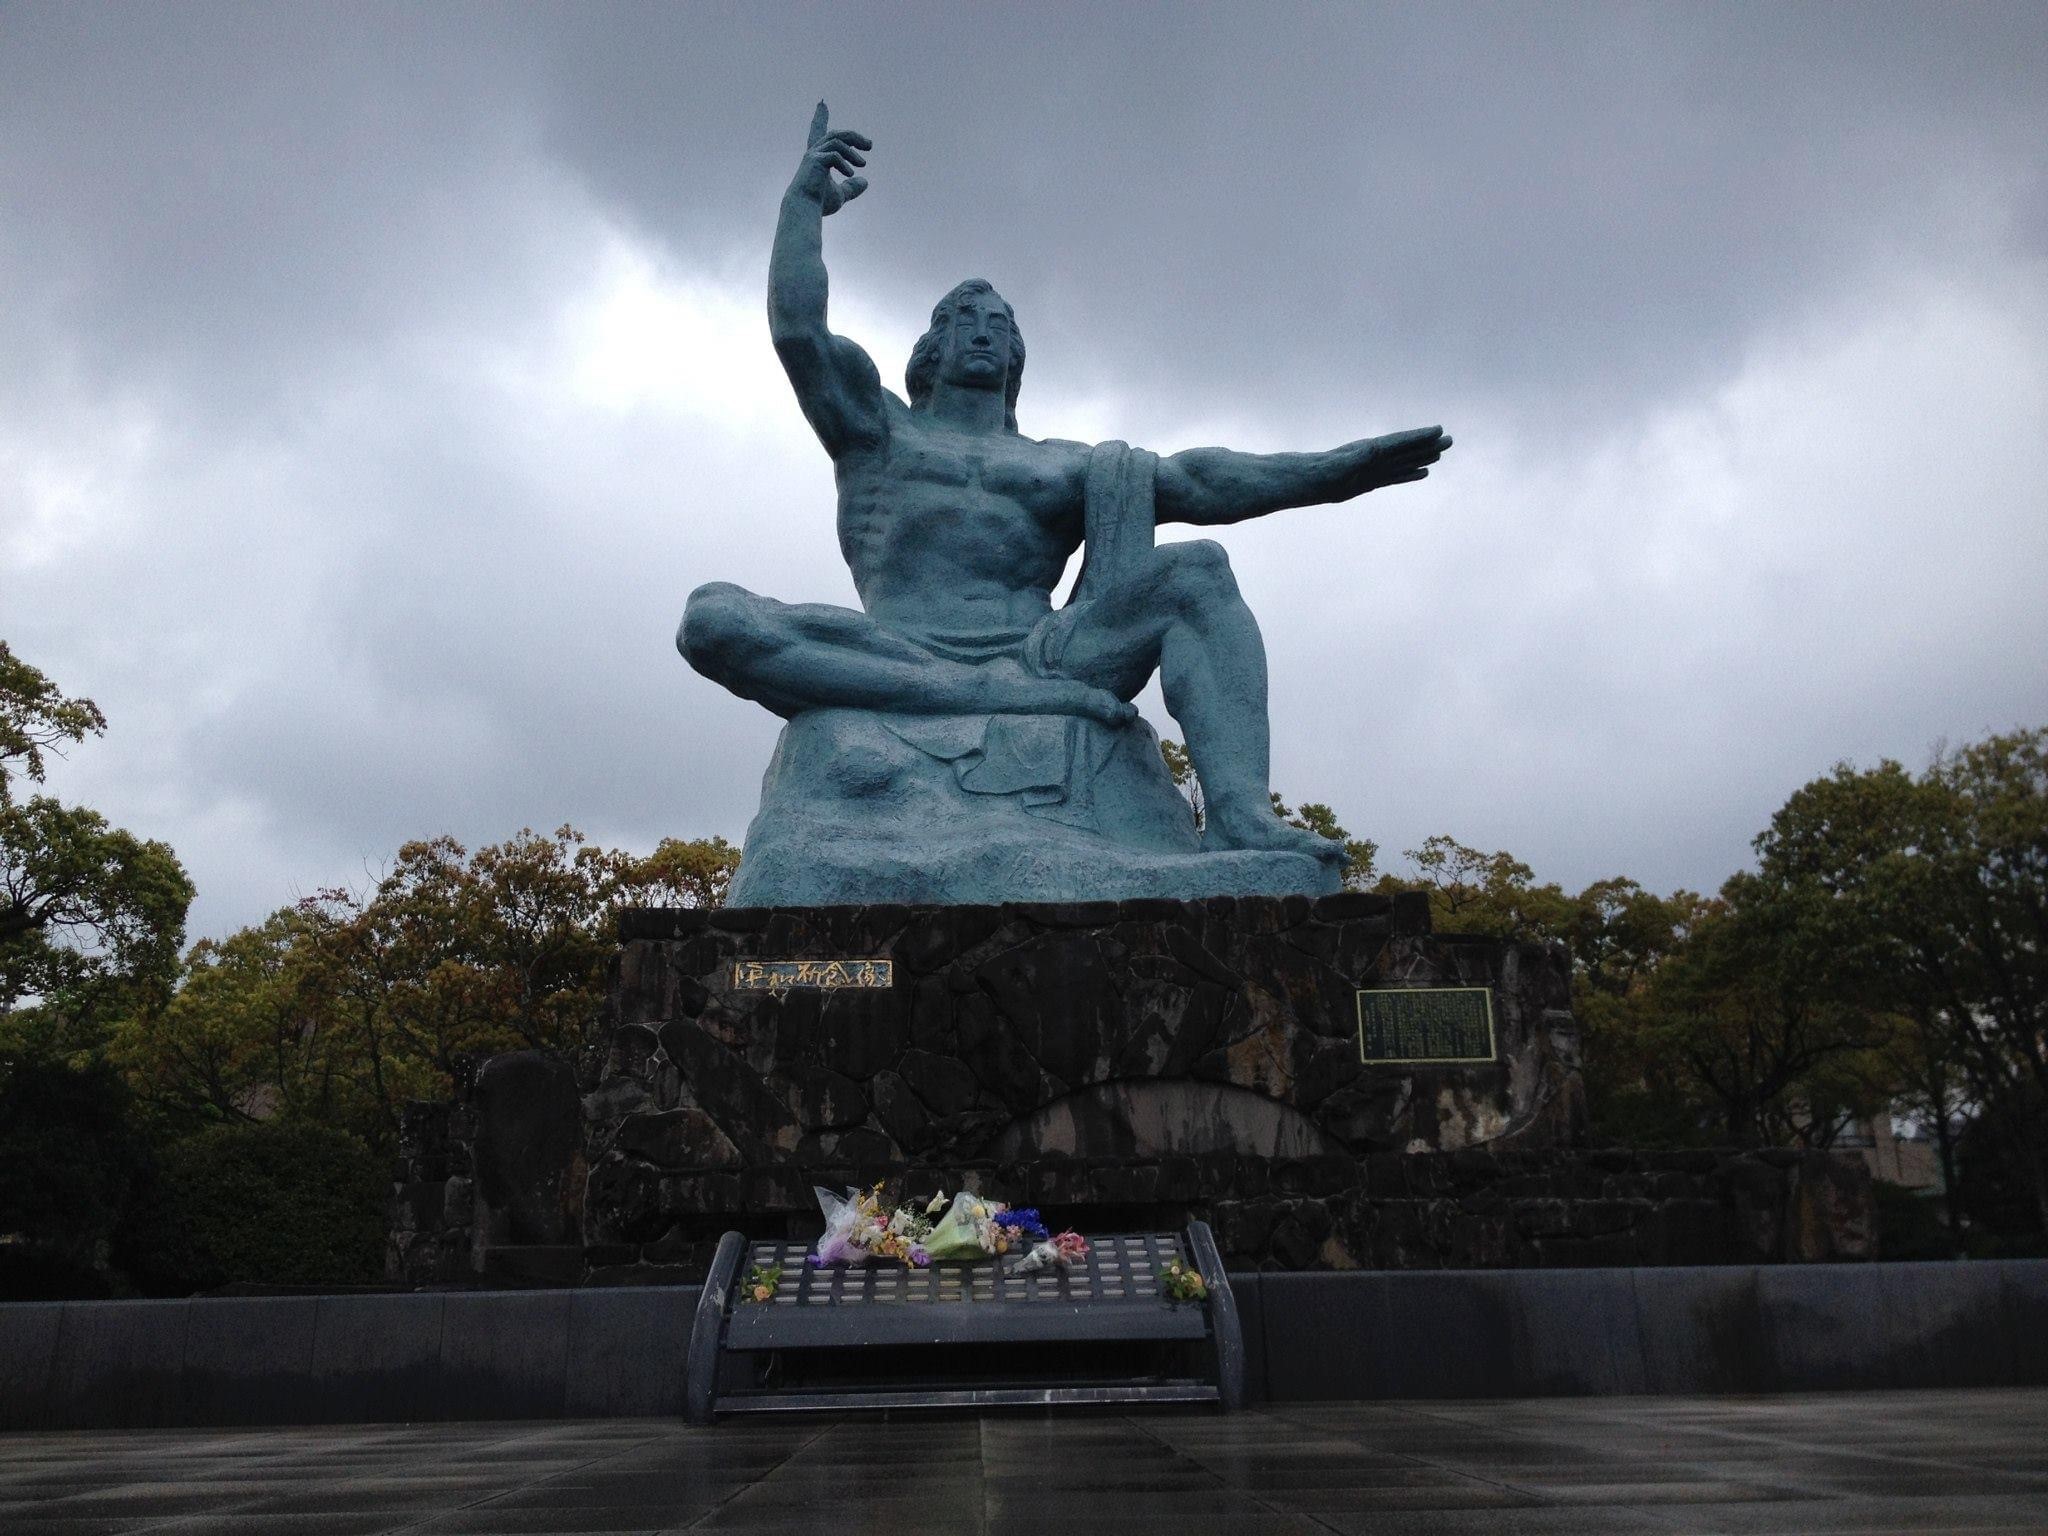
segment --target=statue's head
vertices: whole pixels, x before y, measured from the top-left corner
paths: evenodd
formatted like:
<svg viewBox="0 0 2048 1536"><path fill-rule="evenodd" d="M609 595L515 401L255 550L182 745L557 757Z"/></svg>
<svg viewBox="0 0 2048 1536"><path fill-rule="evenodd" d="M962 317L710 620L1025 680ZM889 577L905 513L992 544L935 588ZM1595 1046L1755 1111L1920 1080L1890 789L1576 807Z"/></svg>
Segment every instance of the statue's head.
<svg viewBox="0 0 2048 1536"><path fill-rule="evenodd" d="M912 406L923 405L940 379L950 386L1004 391L1008 427L1016 429L1015 407L1025 360L1025 346L1010 306L986 280L977 278L958 283L934 308L929 329L915 344L906 371L906 385Z"/></svg>

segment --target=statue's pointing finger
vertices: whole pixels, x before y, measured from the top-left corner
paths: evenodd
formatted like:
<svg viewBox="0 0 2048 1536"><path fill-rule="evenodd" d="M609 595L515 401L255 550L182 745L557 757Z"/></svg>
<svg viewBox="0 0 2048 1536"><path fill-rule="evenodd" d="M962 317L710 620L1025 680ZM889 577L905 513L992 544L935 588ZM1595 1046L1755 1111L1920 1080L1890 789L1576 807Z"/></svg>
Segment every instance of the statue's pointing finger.
<svg viewBox="0 0 2048 1536"><path fill-rule="evenodd" d="M807 145L816 146L828 138L844 138L851 147L861 150L869 150L873 148L871 140L857 131L848 129L828 129L828 105L821 101L815 110L807 140Z"/></svg>

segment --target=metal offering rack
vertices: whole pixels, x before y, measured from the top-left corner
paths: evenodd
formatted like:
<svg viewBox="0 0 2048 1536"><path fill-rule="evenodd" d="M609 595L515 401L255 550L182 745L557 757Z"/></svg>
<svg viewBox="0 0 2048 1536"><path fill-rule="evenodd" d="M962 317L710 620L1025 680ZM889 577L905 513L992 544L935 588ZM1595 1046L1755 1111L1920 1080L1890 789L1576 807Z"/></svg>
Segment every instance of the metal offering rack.
<svg viewBox="0 0 2048 1536"><path fill-rule="evenodd" d="M722 1238L699 1299L688 1356L687 1416L700 1424L737 1412L1158 1401L1215 1403L1227 1411L1242 1405L1244 1358L1234 1299L1208 1226L1195 1220L1181 1233L1112 1234L1093 1238L1084 1264L1026 1275L1009 1273L1015 1258L935 1263L921 1271L883 1263L812 1268L806 1242L752 1241L733 1231ZM901 1350L921 1346L1089 1344L1186 1344L1211 1367L1200 1375L1146 1372L1115 1380L1047 1375L946 1380L927 1371L913 1382L900 1367ZM840 1373L827 1385L781 1386L773 1363L785 1351L832 1352ZM1209 1295L1203 1302L1174 1303L1165 1296L1160 1276L1174 1259L1202 1274ZM782 1271L771 1300L754 1301L744 1293L742 1278L753 1268Z"/></svg>

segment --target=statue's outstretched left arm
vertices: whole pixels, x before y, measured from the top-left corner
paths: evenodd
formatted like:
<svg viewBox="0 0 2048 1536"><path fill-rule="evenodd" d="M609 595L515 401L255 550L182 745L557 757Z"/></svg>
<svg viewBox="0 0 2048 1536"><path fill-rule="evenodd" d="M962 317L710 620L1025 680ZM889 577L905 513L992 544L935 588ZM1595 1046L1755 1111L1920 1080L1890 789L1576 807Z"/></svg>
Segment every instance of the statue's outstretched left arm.
<svg viewBox="0 0 2048 1536"><path fill-rule="evenodd" d="M1380 487L1422 479L1453 441L1437 426L1356 441L1322 453L1250 454L1219 448L1194 448L1160 459L1155 486L1156 520L1210 525L1233 523L1291 507L1345 501Z"/></svg>

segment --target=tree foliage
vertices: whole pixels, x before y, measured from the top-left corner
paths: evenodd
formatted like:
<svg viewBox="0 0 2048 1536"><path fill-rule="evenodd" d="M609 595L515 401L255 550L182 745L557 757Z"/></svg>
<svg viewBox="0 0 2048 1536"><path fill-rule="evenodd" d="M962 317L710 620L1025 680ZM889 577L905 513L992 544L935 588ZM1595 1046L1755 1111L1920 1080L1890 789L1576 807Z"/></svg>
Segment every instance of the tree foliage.
<svg viewBox="0 0 2048 1536"><path fill-rule="evenodd" d="M1569 900L1556 884L1535 885L1531 867L1503 851L1487 853L1438 834L1404 854L1415 872L1409 876L1386 875L1377 884L1382 891L1419 890L1428 895L1433 926L1441 931L1476 934L1518 941L1540 941L1563 937Z"/></svg>
<svg viewBox="0 0 2048 1536"><path fill-rule="evenodd" d="M0 641L0 1054L74 1054L96 1050L114 1018L163 998L176 981L192 886L170 847L112 826L96 811L40 794L19 801L10 784L18 773L39 784L45 777L46 753L104 730L104 716L90 700L68 698Z"/></svg>
<svg viewBox="0 0 2048 1536"><path fill-rule="evenodd" d="M12 778L19 773L40 784L46 777L46 754L61 751L61 744L81 742L87 734L103 734L106 723L104 715L90 699L65 697L43 672L18 658L7 643L0 639L0 808L12 803Z"/></svg>
<svg viewBox="0 0 2048 1536"><path fill-rule="evenodd" d="M26 999L39 999L75 1020L105 1015L111 992L132 1003L134 989L161 994L175 981L192 886L169 846L110 826L98 812L40 796L0 809L0 1009L11 1011Z"/></svg>
<svg viewBox="0 0 2048 1536"><path fill-rule="evenodd" d="M1884 1096L1872 1091L1868 1058L1888 1037L1888 1019L1853 994L1841 992L1831 975L1828 914L1795 897L1790 899L1745 876L1724 886L1723 900L1703 915L1684 948L1658 968L1641 1021L1649 1050L1680 1065L1717 1123L1718 1139L1736 1144L1828 1146L1850 1124L1886 1109Z"/></svg>
<svg viewBox="0 0 2048 1536"><path fill-rule="evenodd" d="M114 1050L149 1101L184 1124L253 1122L281 1116L345 1128L374 1146L390 1147L405 1102L445 1096L465 1062L516 1049L543 1049L582 1062L595 1044L621 910L634 905L718 905L738 863L738 852L722 839L665 841L645 857L592 846L571 827L547 836L528 831L473 852L446 836L405 844L389 872L369 892L323 891L223 940L194 946L183 984L163 1008L134 1015L121 1031Z"/></svg>
<svg viewBox="0 0 2048 1536"><path fill-rule="evenodd" d="M287 1286L364 1284L382 1278L388 1179L383 1162L354 1137L317 1125L282 1122L216 1126L172 1144L152 1171L143 1200L117 1238L117 1254L142 1288L156 1294L184 1294L232 1283Z"/></svg>
<svg viewBox="0 0 2048 1536"><path fill-rule="evenodd" d="M129 1090L118 1074L101 1061L75 1066L50 1059L0 1060L0 1237L9 1241L54 1245L89 1263L95 1248L105 1243L127 1207L130 1192L146 1156L146 1142L134 1118Z"/></svg>
<svg viewBox="0 0 2048 1536"><path fill-rule="evenodd" d="M1756 841L1760 870L1753 880L1776 900L1804 902L1823 933L1824 949L1815 956L1836 996L1889 1015L1895 1024L1886 1048L1892 1097L1932 1127L1955 1189L1957 1120L1968 1113L1979 1123L1979 1139L2001 1142L2004 1163L2032 1201L2035 1222L2048 1231L2048 1134L2041 1106L2048 1101L2048 729L1999 734L1955 751L1944 751L1918 776L1889 760L1863 771L1845 763L1795 793Z"/></svg>

